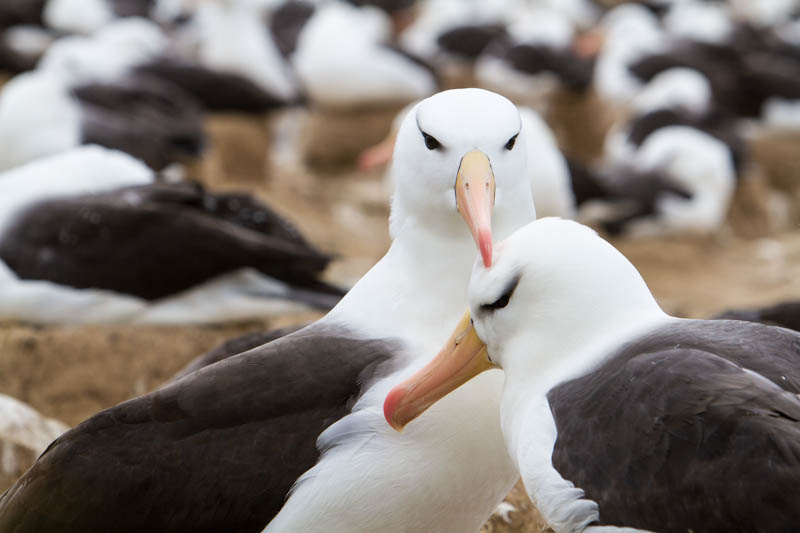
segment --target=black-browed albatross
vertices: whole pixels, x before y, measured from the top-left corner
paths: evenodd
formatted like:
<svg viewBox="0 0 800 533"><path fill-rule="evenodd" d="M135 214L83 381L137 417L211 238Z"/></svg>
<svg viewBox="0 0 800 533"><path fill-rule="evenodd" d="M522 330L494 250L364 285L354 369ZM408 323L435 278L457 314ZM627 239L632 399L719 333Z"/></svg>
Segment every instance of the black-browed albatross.
<svg viewBox="0 0 800 533"><path fill-rule="evenodd" d="M136 71L135 67L161 56L166 50L169 41L157 26L141 19L125 19L114 23L91 37L70 36L60 39L48 48L35 70L17 76L4 85L0 94L0 170L11 168L43 156L67 150L83 144L98 144L130 153L155 169L161 169L172 163L196 157L204 147L202 109L190 94L167 81Z"/></svg>
<svg viewBox="0 0 800 533"><path fill-rule="evenodd" d="M246 268L253 269L271 278L275 284L285 284L285 298L306 302L313 307L328 310L345 292L318 279L332 258L306 241L292 224L249 194L235 193L213 193L193 181L122 187L108 192L48 199L31 203L18 210L6 226L0 229L0 258L23 280L43 280L79 289L101 289L153 301L173 296L220 276Z"/></svg>
<svg viewBox="0 0 800 533"><path fill-rule="evenodd" d="M153 183L156 175L141 162L124 153L87 145L29 163L0 174L0 318L57 323L212 323L279 314L309 307L329 310L345 292L318 279L331 258L306 241L292 223L250 195L241 193L214 193L193 182Z"/></svg>
<svg viewBox="0 0 800 533"><path fill-rule="evenodd" d="M591 230L573 222L545 218L529 224L498 245L491 270L476 263L468 289L472 321L468 315L434 361L390 393L385 402L385 417L394 427L402 427L444 394L488 368L503 367L506 377L501 403L501 417L506 446L519 468L527 491L544 518L557 532L609 531L599 525L667 532L794 532L800 519L800 335L790 330L746 322L678 319L664 314L631 262Z"/></svg>
<svg viewBox="0 0 800 533"><path fill-rule="evenodd" d="M0 531L256 531L277 531L477 531L519 477L503 445L499 421L500 372L486 374L430 412L402 438L383 422L381 404L391 384L411 373L440 346L466 305L466 286L477 240L487 263L491 258L491 231L502 237L534 218L534 212L526 166L525 139L517 109L507 99L479 89L442 92L416 105L400 128L393 164L395 190L390 227L394 239L388 252L323 319L291 335L202 369L160 389L97 414L54 442L35 464L0 500ZM463 499L450 497L447 487L471 487Z"/></svg>

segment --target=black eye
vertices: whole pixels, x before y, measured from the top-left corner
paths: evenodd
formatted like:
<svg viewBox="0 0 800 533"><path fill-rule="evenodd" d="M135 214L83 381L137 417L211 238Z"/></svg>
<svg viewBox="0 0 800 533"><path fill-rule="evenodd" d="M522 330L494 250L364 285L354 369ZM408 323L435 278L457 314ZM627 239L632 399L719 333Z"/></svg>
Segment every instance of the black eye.
<svg viewBox="0 0 800 533"><path fill-rule="evenodd" d="M512 150L515 145L517 137L518 137L519 133L511 137L508 141L504 146L506 150Z"/></svg>
<svg viewBox="0 0 800 533"><path fill-rule="evenodd" d="M441 143L434 137L424 132L421 132L423 136L426 147L430 150L434 150L438 149L442 147Z"/></svg>
<svg viewBox="0 0 800 533"><path fill-rule="evenodd" d="M500 297L492 303L482 304L479 309L486 312L503 308L507 306L520 280L520 276L518 275L508 284Z"/></svg>

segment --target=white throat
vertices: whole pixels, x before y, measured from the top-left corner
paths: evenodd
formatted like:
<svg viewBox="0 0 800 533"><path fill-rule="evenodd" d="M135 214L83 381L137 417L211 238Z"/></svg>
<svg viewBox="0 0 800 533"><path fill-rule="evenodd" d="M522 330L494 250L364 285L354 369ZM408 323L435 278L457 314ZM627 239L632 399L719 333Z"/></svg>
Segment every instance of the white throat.
<svg viewBox="0 0 800 533"><path fill-rule="evenodd" d="M414 357L430 357L446 339L450 327L456 323L467 307L466 289L472 264L477 253L476 247L464 223L462 234L454 236L417 225L410 219L393 241L387 253L347 294L325 318L355 325L368 335L376 337L401 337L420 351L414 350Z"/></svg>
<svg viewBox="0 0 800 533"><path fill-rule="evenodd" d="M670 321L678 320L664 313L652 299L652 306L645 301L632 305L624 310L605 309L601 306L581 313L575 320L575 328L570 332L561 325L543 320L541 326L525 335L521 335L509 341L505 347L504 368L506 377L501 405L501 419L509 449L514 449L519 438L525 438L519 431L531 405L546 401L546 394L557 385L587 374L604 362L613 352L614 348L625 342ZM591 328L580 327L587 324L592 324Z"/></svg>

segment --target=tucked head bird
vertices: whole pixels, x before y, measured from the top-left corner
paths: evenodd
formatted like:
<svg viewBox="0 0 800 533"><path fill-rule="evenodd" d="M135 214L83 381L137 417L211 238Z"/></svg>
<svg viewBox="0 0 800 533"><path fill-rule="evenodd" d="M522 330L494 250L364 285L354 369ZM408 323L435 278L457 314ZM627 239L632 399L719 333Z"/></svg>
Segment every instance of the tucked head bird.
<svg viewBox="0 0 800 533"><path fill-rule="evenodd" d="M66 523L75 530L154 531L261 531L303 531L477 531L517 480L519 475L503 445L499 414L502 374L487 373L421 417L415 428L400 436L384 423L380 405L393 384L413 373L441 346L466 305L466 288L477 239L489 261L488 228L500 239L534 218L530 184L526 176L525 136L516 107L501 96L483 90L467 89L444 92L421 102L409 113L399 131L392 171L396 185L391 222L393 241L388 252L323 319L299 331L196 371L153 392L99 413L56 440L34 465L0 500L0 531L63 531ZM450 486L472 487L466 498L453 498L447 491Z"/></svg>
<svg viewBox="0 0 800 533"><path fill-rule="evenodd" d="M432 69L420 60L387 45L392 39L392 29L390 17L376 9L359 7L343 2L327 2L317 8L299 34L291 62L311 103L316 106L344 108L409 102L430 95L436 91L437 81Z"/></svg>
<svg viewBox="0 0 800 533"><path fill-rule="evenodd" d="M800 335L793 331L749 322L679 319L668 316L659 307L637 270L622 254L588 228L573 222L544 218L528 225L497 246L492 269L477 261L469 286L470 310L444 348L430 364L391 391L384 404L385 417L393 427L414 429L413 418L452 390L487 369L501 367L505 373L501 419L506 445L521 473L527 492L547 522L557 531L596 531L613 526L655 531L791 531L800 517L800 372Z"/></svg>
<svg viewBox="0 0 800 533"><path fill-rule="evenodd" d="M0 169L9 169L40 157L61 152L85 144L97 144L128 152L158 171L172 163L198 156L204 147L202 109L192 96L171 83L135 72L135 68L165 54L169 41L158 27L146 20L126 19L114 23L91 37L73 36L61 39L48 48L35 70L15 77L0 91Z"/></svg>

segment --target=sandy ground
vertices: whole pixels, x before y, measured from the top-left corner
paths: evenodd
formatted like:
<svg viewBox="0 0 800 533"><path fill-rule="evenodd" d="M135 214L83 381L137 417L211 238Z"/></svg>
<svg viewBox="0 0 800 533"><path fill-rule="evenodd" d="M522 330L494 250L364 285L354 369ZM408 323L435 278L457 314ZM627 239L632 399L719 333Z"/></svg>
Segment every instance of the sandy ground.
<svg viewBox="0 0 800 533"><path fill-rule="evenodd" d="M211 327L40 327L16 323L0 324L0 391L29 403L44 414L74 425L97 411L154 388L196 356L228 338L249 331L312 319L317 315L310 314L277 320ZM213 141L210 155L192 170L218 188L248 188L294 220L315 244L338 255L327 277L343 284L352 283L382 255L388 246L386 189L380 173L360 173L350 170L311 174L280 145L267 160L265 148L278 130L280 138L302 135L290 113L289 118L272 117L269 121L238 116L216 116L209 123ZM768 304L800 296L800 230L773 231L766 222L755 226L741 216L719 235L708 239L677 238L640 241L613 241L637 266L666 311L688 317L706 317L730 307ZM519 485L508 499L519 509L511 514L510 524L495 516L485 528L488 532L539 532L544 528ZM13 476L0 477L0 491L12 481ZM749 212L747 197L737 209Z"/></svg>

